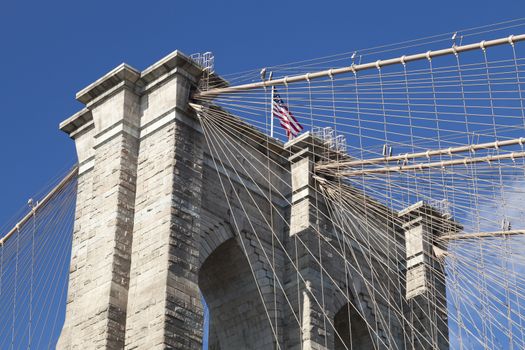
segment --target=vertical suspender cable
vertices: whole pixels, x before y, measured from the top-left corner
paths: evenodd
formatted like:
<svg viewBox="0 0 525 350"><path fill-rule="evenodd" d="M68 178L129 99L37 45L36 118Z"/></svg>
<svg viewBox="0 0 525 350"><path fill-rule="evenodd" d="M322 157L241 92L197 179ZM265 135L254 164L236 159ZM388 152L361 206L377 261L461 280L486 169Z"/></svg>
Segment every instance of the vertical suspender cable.
<svg viewBox="0 0 525 350"><path fill-rule="evenodd" d="M12 320L12 330L11 345L11 349L14 349L15 335L16 310L16 305L18 278L18 268L19 254L20 234L20 230L18 226L17 225L16 232L16 252L15 273L14 290L13 297Z"/></svg>

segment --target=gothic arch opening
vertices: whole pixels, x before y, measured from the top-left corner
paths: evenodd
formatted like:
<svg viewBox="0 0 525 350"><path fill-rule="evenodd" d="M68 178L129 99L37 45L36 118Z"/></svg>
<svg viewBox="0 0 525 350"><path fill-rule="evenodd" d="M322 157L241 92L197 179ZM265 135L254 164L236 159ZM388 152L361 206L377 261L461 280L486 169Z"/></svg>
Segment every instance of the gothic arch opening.
<svg viewBox="0 0 525 350"><path fill-rule="evenodd" d="M236 349L247 349L254 348L257 343L260 348L265 346L261 343L273 338L259 293L247 260L235 239L230 239L219 245L206 259L199 270L199 287L209 309L209 349L217 350Z"/></svg>
<svg viewBox="0 0 525 350"><path fill-rule="evenodd" d="M334 320L334 327L339 336L335 335L335 350L358 349L374 349L370 332L365 321L352 305L347 304L342 307L339 310L335 315Z"/></svg>

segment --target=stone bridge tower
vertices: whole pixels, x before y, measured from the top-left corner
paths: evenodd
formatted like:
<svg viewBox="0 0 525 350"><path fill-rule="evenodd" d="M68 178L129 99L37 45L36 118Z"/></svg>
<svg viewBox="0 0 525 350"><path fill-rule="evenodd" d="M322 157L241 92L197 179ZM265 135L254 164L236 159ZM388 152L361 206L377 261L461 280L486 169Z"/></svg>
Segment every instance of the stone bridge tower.
<svg viewBox="0 0 525 350"><path fill-rule="evenodd" d="M284 145L253 130L257 136L244 140L250 147L238 150L238 157L266 163L269 148L281 158L272 165L270 178L256 172L243 177L250 169L217 163L206 142L199 120L188 103L203 71L190 59L176 51L141 72L123 63L76 95L86 107L59 125L75 142L79 161L78 190L65 325L57 347L61 349L202 349L203 296L210 310L209 345L213 349L345 349L351 340L354 349L385 348L408 341L403 335L404 323L389 316L389 294L373 306L364 280L344 268L342 258L332 251L336 233L330 221L313 210L327 211L326 206L311 190L317 185L310 172L316 159L311 147L317 142L308 133ZM392 228L385 224L379 235L403 236L402 227ZM273 207L268 204L269 181L288 197L271 196ZM395 257L401 273L406 273L406 261ZM324 268L320 268L318 251L324 251ZM386 254L392 259L400 253L395 249ZM336 278L328 283L325 271ZM283 243L275 249L274 237ZM291 251L297 264L290 264ZM415 213L407 219L415 220ZM265 225L272 218L271 226Z"/></svg>

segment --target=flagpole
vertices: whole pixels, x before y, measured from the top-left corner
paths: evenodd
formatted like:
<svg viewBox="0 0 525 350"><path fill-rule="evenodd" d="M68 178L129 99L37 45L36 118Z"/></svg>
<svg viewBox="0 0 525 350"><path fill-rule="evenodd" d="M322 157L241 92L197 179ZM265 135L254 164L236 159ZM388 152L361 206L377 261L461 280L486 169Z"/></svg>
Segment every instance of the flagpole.
<svg viewBox="0 0 525 350"><path fill-rule="evenodd" d="M273 139L274 129L274 119L273 115L274 99L274 91L275 87L273 86L272 85L271 92L271 102L270 125L271 130L270 131L270 135Z"/></svg>

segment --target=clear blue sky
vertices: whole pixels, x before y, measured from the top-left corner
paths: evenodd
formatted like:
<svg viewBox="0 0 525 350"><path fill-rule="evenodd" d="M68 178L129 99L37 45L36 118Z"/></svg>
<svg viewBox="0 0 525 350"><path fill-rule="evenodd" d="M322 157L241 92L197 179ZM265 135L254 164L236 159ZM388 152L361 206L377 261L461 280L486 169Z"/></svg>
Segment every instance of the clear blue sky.
<svg viewBox="0 0 525 350"><path fill-rule="evenodd" d="M216 68L219 73L232 73L248 69L338 53L486 24L519 17L525 15L525 2L521 0L431 1L309 1L175 1L43 1L1 0L0 5L0 64L2 75L0 87L0 228L18 211L34 193L38 191L75 161L74 144L56 128L58 123L83 107L73 98L76 92L122 62L126 62L139 69L144 68L175 49L188 53L213 51L216 57Z"/></svg>

